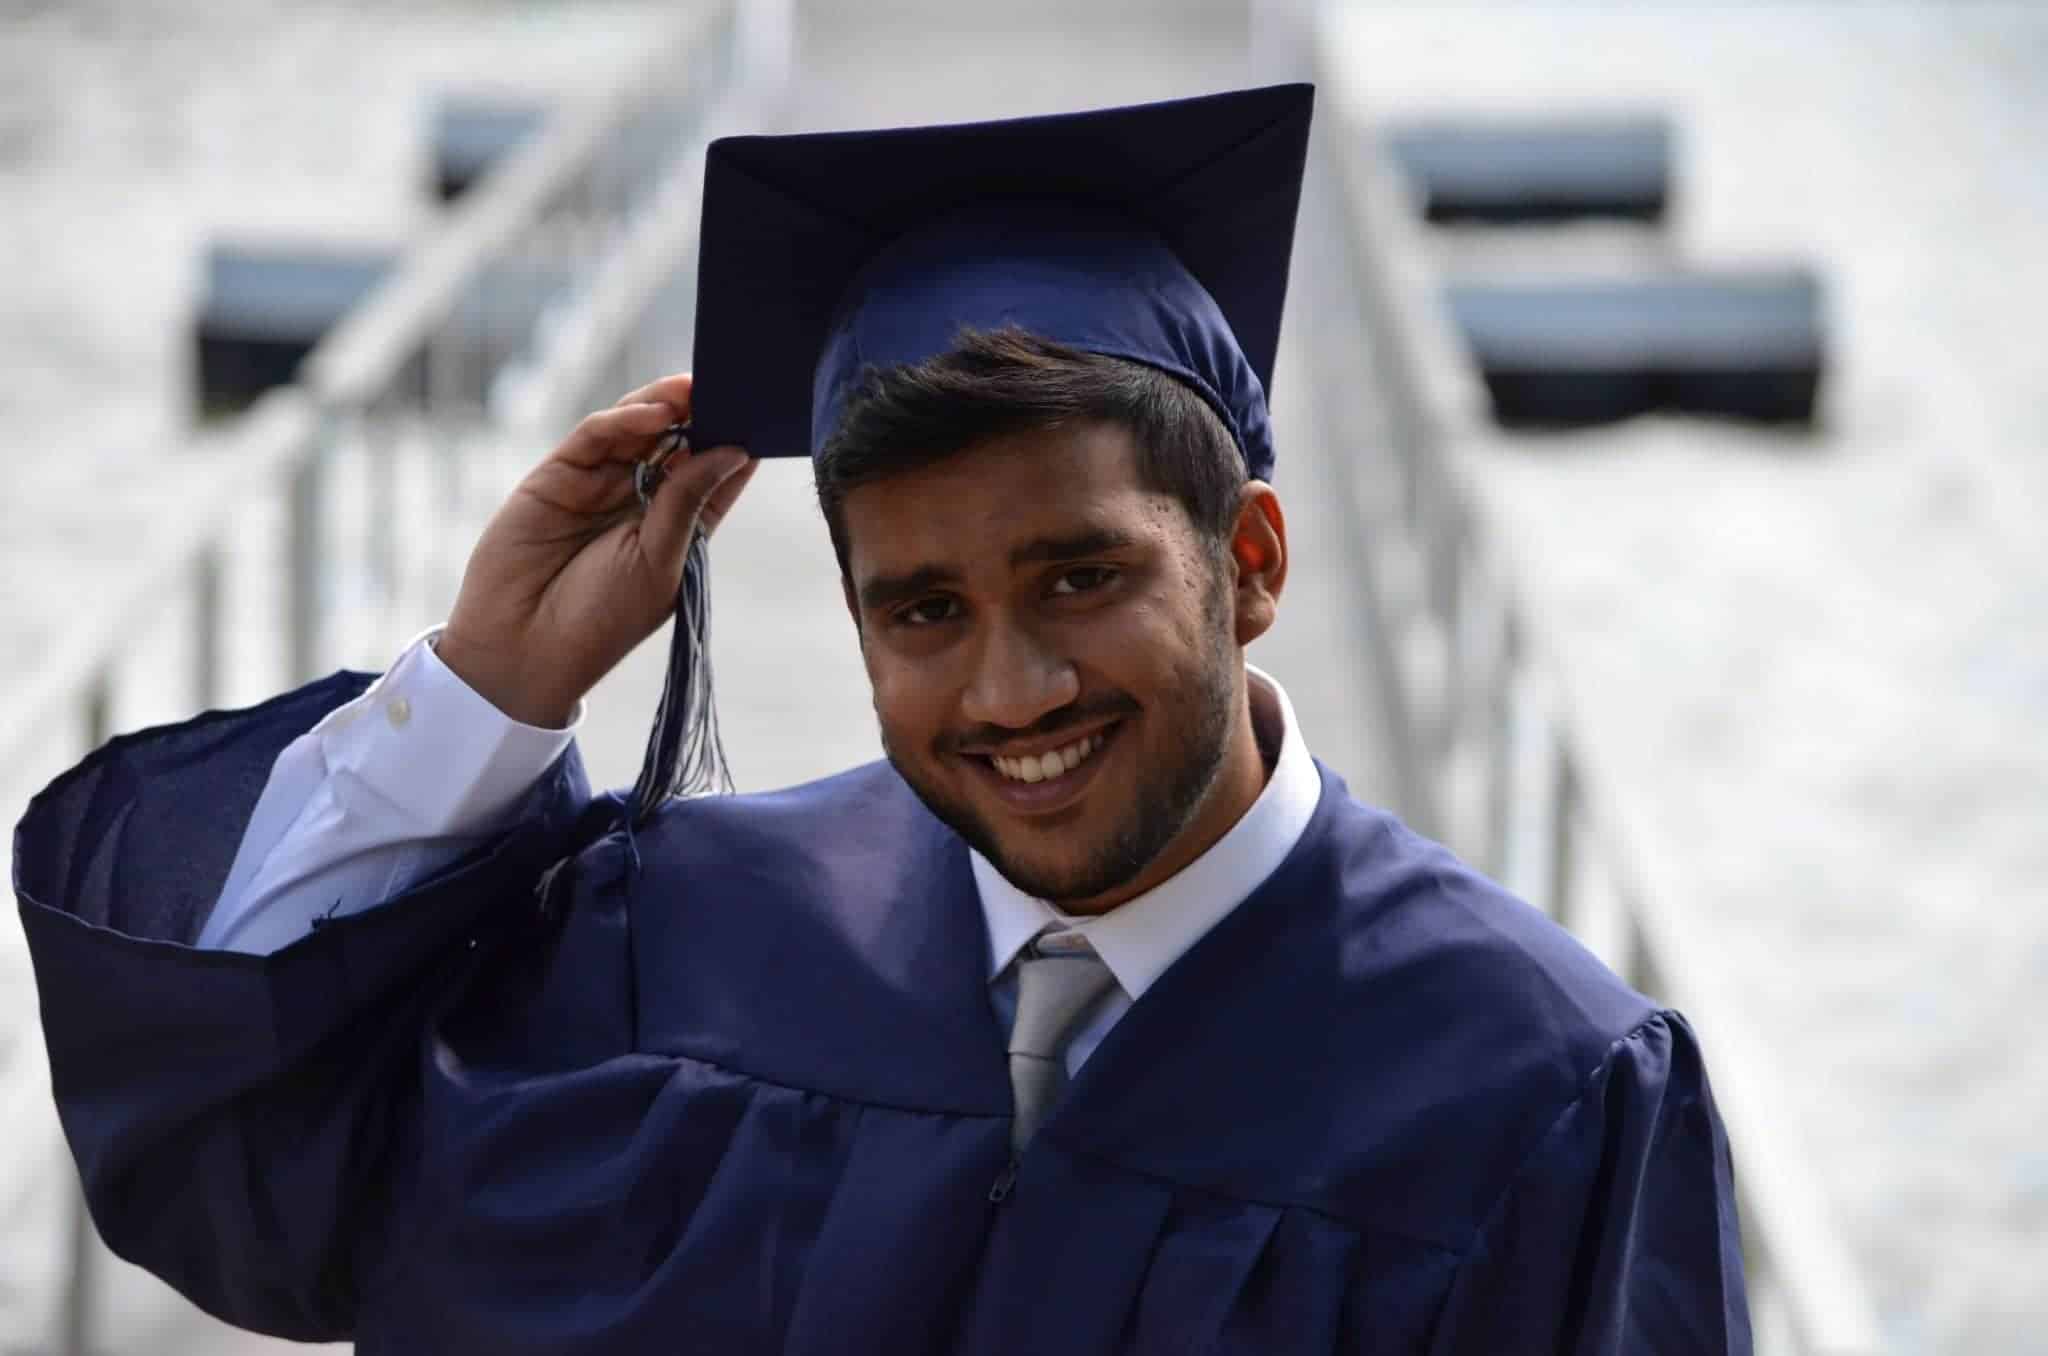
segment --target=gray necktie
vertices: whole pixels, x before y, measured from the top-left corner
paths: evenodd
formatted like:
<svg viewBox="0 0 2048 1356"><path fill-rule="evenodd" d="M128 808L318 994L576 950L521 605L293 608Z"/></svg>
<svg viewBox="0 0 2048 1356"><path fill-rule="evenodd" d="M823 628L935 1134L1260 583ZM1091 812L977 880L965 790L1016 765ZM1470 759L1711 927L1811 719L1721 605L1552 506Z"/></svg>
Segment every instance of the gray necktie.
<svg viewBox="0 0 2048 1356"><path fill-rule="evenodd" d="M1112 974L1080 934L1052 932L1032 941L1018 957L1018 1006L1008 1045L1009 1064L1015 1107L1012 1140L1014 1150L1021 1152L1067 1083L1064 1049L1080 1018L1115 982Z"/></svg>

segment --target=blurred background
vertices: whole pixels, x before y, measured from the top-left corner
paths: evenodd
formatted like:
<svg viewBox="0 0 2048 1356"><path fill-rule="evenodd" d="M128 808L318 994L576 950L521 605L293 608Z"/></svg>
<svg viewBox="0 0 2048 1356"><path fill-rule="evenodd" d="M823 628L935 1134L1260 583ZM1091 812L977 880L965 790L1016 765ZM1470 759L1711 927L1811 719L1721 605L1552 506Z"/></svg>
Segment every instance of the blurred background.
<svg viewBox="0 0 2048 1356"><path fill-rule="evenodd" d="M831 3L827 0L0 0L0 807L11 825L33 792L109 734L260 698L335 667L378 669L445 611L469 545L509 486L587 409L689 361L700 152L712 135L1044 113L1300 77L1318 81L1318 121L1273 398L1296 560L1281 623L1253 657L1287 682L1313 748L1352 784L1503 878L1699 1028L1735 1146L1760 1350L1778 1353L2048 1352L2048 529L2048 6L1987 4L1381 4L1272 0ZM878 742L804 465L768 463L717 548L716 656L727 747L743 787L781 785L876 755ZM282 1351L220 1327L99 1247L83 1215L55 1116L19 923L0 920L0 1354ZM595 780L630 783L659 689L665 637L635 655L594 695L581 739Z"/></svg>

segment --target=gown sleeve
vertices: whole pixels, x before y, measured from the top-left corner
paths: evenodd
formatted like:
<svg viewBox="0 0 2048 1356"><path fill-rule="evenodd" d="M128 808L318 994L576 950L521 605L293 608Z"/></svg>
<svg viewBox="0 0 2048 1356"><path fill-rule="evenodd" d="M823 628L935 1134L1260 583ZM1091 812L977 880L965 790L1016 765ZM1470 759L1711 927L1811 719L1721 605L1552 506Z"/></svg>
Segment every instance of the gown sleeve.
<svg viewBox="0 0 2048 1356"><path fill-rule="evenodd" d="M194 947L279 751L336 707L360 695L371 676L343 672L242 712L218 713L113 740L35 797L15 833L15 885L34 967L55 1098L94 1221L112 1250L156 1273L214 1315L249 1328L306 1341L344 1338L403 1184L409 1118L415 1102L423 1030L433 1009L473 963L479 944L525 921L536 876L566 850L590 793L573 747L525 797L510 829L376 908L331 918L269 956Z"/></svg>
<svg viewBox="0 0 2048 1356"><path fill-rule="evenodd" d="M1433 1356L1471 1356L1508 1351L1586 1356L1746 1356L1752 1350L1729 1146L1711 1097L1697 1043L1682 1017L1660 1012L1614 1045L1576 1100L1562 1112L1496 1203L1456 1277L1431 1349Z"/></svg>
<svg viewBox="0 0 2048 1356"><path fill-rule="evenodd" d="M416 639L369 690L332 711L282 750L253 812L217 904L195 942L202 948L268 953L305 934L313 917L356 911L398 894L508 828L525 794L567 748L582 714L581 702L569 726L555 731L521 724L500 712L441 662L433 647L439 626Z"/></svg>

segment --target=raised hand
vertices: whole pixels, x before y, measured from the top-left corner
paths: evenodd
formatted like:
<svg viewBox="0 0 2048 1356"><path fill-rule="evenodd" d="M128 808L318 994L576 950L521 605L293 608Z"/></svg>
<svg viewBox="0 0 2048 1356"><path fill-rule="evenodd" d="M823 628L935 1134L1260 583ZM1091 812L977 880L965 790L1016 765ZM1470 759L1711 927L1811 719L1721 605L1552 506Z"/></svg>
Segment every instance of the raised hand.
<svg viewBox="0 0 2048 1356"><path fill-rule="evenodd" d="M585 693L671 615L693 531L712 532L732 508L757 465L740 447L722 447L672 455L650 505L642 512L634 487L634 467L653 452L664 429L689 418L691 377L685 373L655 381L583 420L514 490L484 530L468 562L460 590L436 651L449 668L505 714L526 724L561 727Z"/></svg>

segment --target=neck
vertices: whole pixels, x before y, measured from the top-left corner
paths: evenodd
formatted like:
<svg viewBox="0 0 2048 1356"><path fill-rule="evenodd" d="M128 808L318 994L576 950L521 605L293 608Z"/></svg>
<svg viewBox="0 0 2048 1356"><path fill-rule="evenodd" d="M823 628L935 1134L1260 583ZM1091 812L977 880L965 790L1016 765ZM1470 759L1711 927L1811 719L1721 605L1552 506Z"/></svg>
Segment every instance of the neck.
<svg viewBox="0 0 2048 1356"><path fill-rule="evenodd" d="M1250 679L1240 667L1237 712L1218 773L1193 816L1180 832L1144 870L1114 890L1086 900L1058 902L1060 910L1071 915L1101 915L1157 887L1198 859L1230 831L1260 797L1277 759L1284 732L1280 727L1279 714L1268 694L1251 690Z"/></svg>

